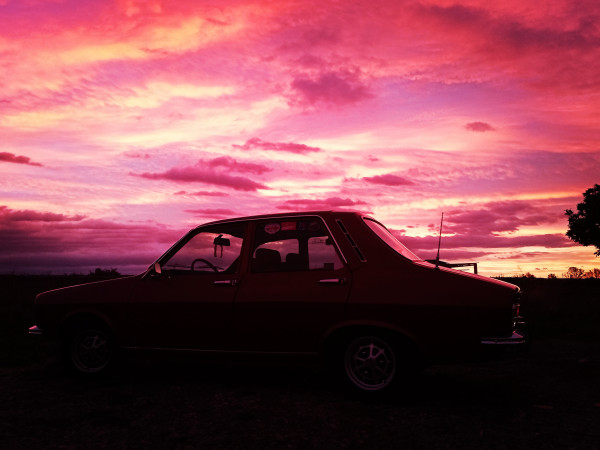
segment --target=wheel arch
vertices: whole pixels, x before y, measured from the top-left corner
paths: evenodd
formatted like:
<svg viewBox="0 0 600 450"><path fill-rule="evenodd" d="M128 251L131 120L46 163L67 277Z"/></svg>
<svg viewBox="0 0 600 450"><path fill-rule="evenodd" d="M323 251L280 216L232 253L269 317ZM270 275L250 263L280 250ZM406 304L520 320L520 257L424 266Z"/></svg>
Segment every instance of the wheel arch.
<svg viewBox="0 0 600 450"><path fill-rule="evenodd" d="M63 340L69 336L80 327L89 325L101 327L104 330L109 332L115 339L116 335L113 324L107 316L98 311L88 309L74 310L64 317L60 324L58 331L59 340Z"/></svg>
<svg viewBox="0 0 600 450"><path fill-rule="evenodd" d="M331 330L325 337L323 341L322 352L325 359L341 349L340 348L354 338L369 335L373 335L388 338L394 344L412 352L415 359L422 360L423 353L415 336L403 329L393 325L376 322L352 322L340 325Z"/></svg>

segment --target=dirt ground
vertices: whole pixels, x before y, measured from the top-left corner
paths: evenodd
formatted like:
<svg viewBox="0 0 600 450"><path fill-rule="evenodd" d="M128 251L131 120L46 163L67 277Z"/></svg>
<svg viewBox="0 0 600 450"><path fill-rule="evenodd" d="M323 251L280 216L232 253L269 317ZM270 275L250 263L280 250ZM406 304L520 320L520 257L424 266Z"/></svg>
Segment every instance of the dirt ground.
<svg viewBox="0 0 600 450"><path fill-rule="evenodd" d="M512 360L429 368L400 396L373 402L353 398L314 369L290 367L252 367L141 360L131 362L126 369L109 378L86 381L66 376L57 362L50 356L32 365L0 368L0 447L4 449L140 448L212 449L521 449L600 449L600 342L562 339L544 339L534 343L529 356Z"/></svg>

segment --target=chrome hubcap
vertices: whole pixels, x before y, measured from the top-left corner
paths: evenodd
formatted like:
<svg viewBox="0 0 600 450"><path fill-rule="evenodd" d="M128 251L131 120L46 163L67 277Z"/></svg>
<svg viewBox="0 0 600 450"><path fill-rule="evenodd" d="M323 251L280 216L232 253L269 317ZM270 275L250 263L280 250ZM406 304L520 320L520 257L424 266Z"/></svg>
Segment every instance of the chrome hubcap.
<svg viewBox="0 0 600 450"><path fill-rule="evenodd" d="M383 388L389 384L393 378L396 370L396 362L394 353L391 347L384 341L376 337L364 337L356 340L348 347L345 358L345 365L346 373L350 380L358 387L364 390L378 390Z"/></svg>
<svg viewBox="0 0 600 450"><path fill-rule="evenodd" d="M100 371L108 365L112 354L112 350L108 337L101 332L90 330L82 334L73 341L71 352L73 362L77 369L86 373L92 373Z"/></svg>

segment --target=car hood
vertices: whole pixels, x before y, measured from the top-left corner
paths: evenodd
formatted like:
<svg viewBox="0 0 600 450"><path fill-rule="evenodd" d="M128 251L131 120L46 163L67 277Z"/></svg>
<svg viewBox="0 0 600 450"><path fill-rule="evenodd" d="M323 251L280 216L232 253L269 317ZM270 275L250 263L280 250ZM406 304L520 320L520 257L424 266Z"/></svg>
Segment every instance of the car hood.
<svg viewBox="0 0 600 450"><path fill-rule="evenodd" d="M35 300L35 305L61 304L80 303L84 302L89 303L100 301L104 303L122 302L128 297L131 290L139 281L142 275L137 275L120 278L77 285L56 289L38 294Z"/></svg>

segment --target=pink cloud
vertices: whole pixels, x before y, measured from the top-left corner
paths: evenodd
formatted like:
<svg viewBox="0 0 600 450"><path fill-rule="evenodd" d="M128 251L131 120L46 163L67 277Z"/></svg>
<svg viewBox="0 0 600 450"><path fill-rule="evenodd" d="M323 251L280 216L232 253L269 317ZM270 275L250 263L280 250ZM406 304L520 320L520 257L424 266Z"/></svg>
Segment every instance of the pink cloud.
<svg viewBox="0 0 600 450"><path fill-rule="evenodd" d="M474 233L478 235L487 235L502 232L513 232L524 226L548 225L563 220L563 210L557 208L555 204L551 202L546 206L543 201L535 202L516 200L510 201L489 202L476 209L468 209L462 210L454 209L447 212L444 217L444 231L462 234ZM434 223L432 227L438 227Z"/></svg>
<svg viewBox="0 0 600 450"><path fill-rule="evenodd" d="M207 162L208 167L223 167L240 172L248 172L257 174L261 174L273 170L265 165L253 163L239 162L233 158L226 156L222 157L218 157Z"/></svg>
<svg viewBox="0 0 600 450"><path fill-rule="evenodd" d="M373 96L369 90L358 78L355 74L351 73L338 74L338 73L329 72L321 75L317 78L305 77L298 77L293 80L291 84L292 89L298 96L292 103L306 104L313 105L319 103L326 103L338 105L351 104L356 103L369 98Z"/></svg>
<svg viewBox="0 0 600 450"><path fill-rule="evenodd" d="M29 157L22 156L18 156L8 152L0 152L0 161L5 162L21 164L29 165L34 166L42 166L42 163L32 162Z"/></svg>
<svg viewBox="0 0 600 450"><path fill-rule="evenodd" d="M230 195L228 194L223 192L213 191L200 191L192 192L182 191L178 191L173 194L173 195L182 196L186 196L184 195L190 196L211 197L225 197Z"/></svg>
<svg viewBox="0 0 600 450"><path fill-rule="evenodd" d="M230 157L223 157L207 161L200 160L195 166L175 167L160 173L150 173L146 172L141 174L131 173L131 175L153 180L162 179L177 182L190 183L197 182L233 188L234 190L249 191L255 191L259 189L270 189L266 186L243 176L233 176L214 169L219 168L224 168L236 171L247 171L255 173L261 173L271 170L267 167L262 165L251 163L241 163Z"/></svg>
<svg viewBox="0 0 600 450"><path fill-rule="evenodd" d="M406 178L391 174L386 174L382 175L377 175L370 177L364 177L360 179L369 183L390 186L401 186L414 185L415 183L410 180Z"/></svg>
<svg viewBox="0 0 600 450"><path fill-rule="evenodd" d="M495 131L495 127L494 129L490 124L483 122L472 122L465 125L465 129L476 132L482 132Z"/></svg>
<svg viewBox="0 0 600 450"><path fill-rule="evenodd" d="M311 147L303 144L291 143L275 143L264 141L258 138L253 138L246 141L246 143L242 145L233 145L234 148L245 150L251 150L256 149L289 152L299 154L304 154L314 152L319 152L322 150L317 147Z"/></svg>

